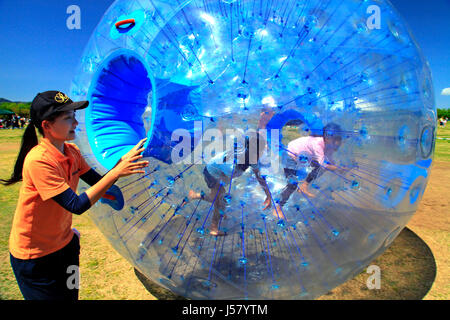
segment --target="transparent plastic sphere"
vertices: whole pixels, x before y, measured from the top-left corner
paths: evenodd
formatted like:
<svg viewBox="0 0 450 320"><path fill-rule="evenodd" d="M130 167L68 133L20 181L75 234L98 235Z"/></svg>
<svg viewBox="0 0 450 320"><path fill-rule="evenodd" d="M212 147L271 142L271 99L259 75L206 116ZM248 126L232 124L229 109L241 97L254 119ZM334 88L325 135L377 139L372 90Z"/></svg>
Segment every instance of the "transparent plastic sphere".
<svg viewBox="0 0 450 320"><path fill-rule="evenodd" d="M79 123L76 142L89 164L102 175L143 137L148 137L143 154L150 164L145 173L119 179L108 197L95 204L89 214L114 248L147 277L173 292L191 299L309 299L318 297L358 274L388 247L415 213L428 181L435 144L436 116L431 75L426 61L404 22L388 1L265 1L166 1L118 0L108 9L87 45L71 90L72 99L90 100L89 108L76 113ZM233 150L238 155L252 155L244 137L258 129L263 140L263 152L250 167L233 161L215 166L210 163ZM292 155L292 146L310 141L315 149ZM214 221L218 222L219 237L215 231ZM132 23L119 24L126 19L134 19ZM89 186L80 183L80 192Z"/></svg>

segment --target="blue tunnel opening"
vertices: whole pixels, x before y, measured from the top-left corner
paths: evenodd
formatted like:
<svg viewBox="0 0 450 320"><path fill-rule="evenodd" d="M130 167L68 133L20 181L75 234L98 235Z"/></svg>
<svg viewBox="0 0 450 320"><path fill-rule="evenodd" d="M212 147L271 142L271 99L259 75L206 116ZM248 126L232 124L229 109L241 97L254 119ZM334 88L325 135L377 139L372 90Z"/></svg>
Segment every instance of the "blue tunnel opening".
<svg viewBox="0 0 450 320"><path fill-rule="evenodd" d="M89 142L96 159L109 170L115 166L119 159L143 138L148 135L147 146L152 136L154 117L155 112L152 112L151 124L146 127L143 115L150 106L154 106L155 97L152 93L152 80L147 68L141 60L130 52L121 51L109 56L99 68L89 91L90 104L86 112L86 129Z"/></svg>
<svg viewBox="0 0 450 320"><path fill-rule="evenodd" d="M177 130L182 129L190 135L191 145L190 151L194 149L197 142L194 121L201 120L196 107L196 101L194 92L195 86L187 86L164 79L154 79L146 63L132 52L127 50L120 50L108 56L99 68L89 90L89 95L90 104L86 112L86 127L88 140L94 155L98 161L109 170L115 166L119 159L142 139L148 137L143 154L146 157L151 157L167 164L172 164L172 152L180 140L172 139L173 133ZM187 152L183 157L188 157L191 153Z"/></svg>

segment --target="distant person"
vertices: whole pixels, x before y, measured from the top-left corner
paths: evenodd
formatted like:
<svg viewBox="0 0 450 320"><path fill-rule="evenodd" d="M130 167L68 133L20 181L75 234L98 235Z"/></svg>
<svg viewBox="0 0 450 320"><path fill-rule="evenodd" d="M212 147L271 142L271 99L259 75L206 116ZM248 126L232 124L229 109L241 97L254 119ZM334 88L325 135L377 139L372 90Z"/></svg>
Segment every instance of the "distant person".
<svg viewBox="0 0 450 320"><path fill-rule="evenodd" d="M19 118L16 114L14 117L13 115L12 124L12 129L19 128Z"/></svg>
<svg viewBox="0 0 450 320"><path fill-rule="evenodd" d="M443 117L440 117L439 122L440 127L444 127L445 125L445 121Z"/></svg>
<svg viewBox="0 0 450 320"><path fill-rule="evenodd" d="M71 228L73 216L69 213L81 214L87 210L103 196L111 188L118 178L138 173L145 173L141 169L149 165L147 161L138 161L142 156L143 148L137 149L142 141L119 160L115 167L102 177L87 164L76 145L66 142L75 139L75 130L78 124L74 111L88 107L88 101L74 102L61 92L55 91L47 91L37 95L31 103L31 122L24 132L20 149L11 178L6 180L0 179L4 185L10 185L23 180L13 221L9 241L10 261L21 292L26 300L78 300L78 288L70 289L67 285L67 279L74 274L68 272L68 266L79 266L79 233ZM80 195L75 193L80 178L92 186ZM43 136L39 145L35 129Z"/></svg>

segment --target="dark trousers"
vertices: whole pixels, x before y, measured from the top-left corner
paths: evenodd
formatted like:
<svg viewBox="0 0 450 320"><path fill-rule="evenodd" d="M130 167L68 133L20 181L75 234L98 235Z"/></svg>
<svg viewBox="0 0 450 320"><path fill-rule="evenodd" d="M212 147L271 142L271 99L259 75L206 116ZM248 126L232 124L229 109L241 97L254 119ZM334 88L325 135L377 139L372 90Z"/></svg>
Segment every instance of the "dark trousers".
<svg viewBox="0 0 450 320"><path fill-rule="evenodd" d="M212 227L217 228L219 224L220 220L220 214L224 212L225 208L224 196L226 192L225 188L221 185L219 181L211 175L205 167L203 173L205 181L210 189L210 193L202 195L202 199L209 202L214 203L214 209L212 218L211 223Z"/></svg>
<svg viewBox="0 0 450 320"><path fill-rule="evenodd" d="M10 254L10 260L12 268L21 292L25 300L78 300L78 288L74 284L79 284L79 276L78 271L80 247L78 235L74 235L70 243L58 251L42 257L33 259L26 260L18 259Z"/></svg>
<svg viewBox="0 0 450 320"><path fill-rule="evenodd" d="M290 197L293 192L297 190L298 185L297 184L297 170L286 168L284 168L285 177L288 179L288 183L283 190L281 194L281 198L279 204L282 208ZM323 172L320 165L317 161L313 160L311 163L311 167L314 169L307 176L305 181L308 183L312 182L315 179L320 176Z"/></svg>

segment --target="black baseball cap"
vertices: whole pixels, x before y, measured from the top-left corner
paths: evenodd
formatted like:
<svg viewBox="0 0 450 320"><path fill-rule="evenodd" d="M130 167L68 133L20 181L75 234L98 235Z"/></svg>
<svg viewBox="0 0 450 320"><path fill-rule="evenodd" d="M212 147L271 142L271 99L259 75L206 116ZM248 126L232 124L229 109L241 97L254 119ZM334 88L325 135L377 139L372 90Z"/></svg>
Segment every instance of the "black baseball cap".
<svg viewBox="0 0 450 320"><path fill-rule="evenodd" d="M31 105L30 112L31 121L35 124L39 124L50 116L56 112L62 112L66 111L84 109L89 105L89 101L85 101L73 102L68 96L63 93L59 91L45 91L47 92L38 93L33 100Z"/></svg>

